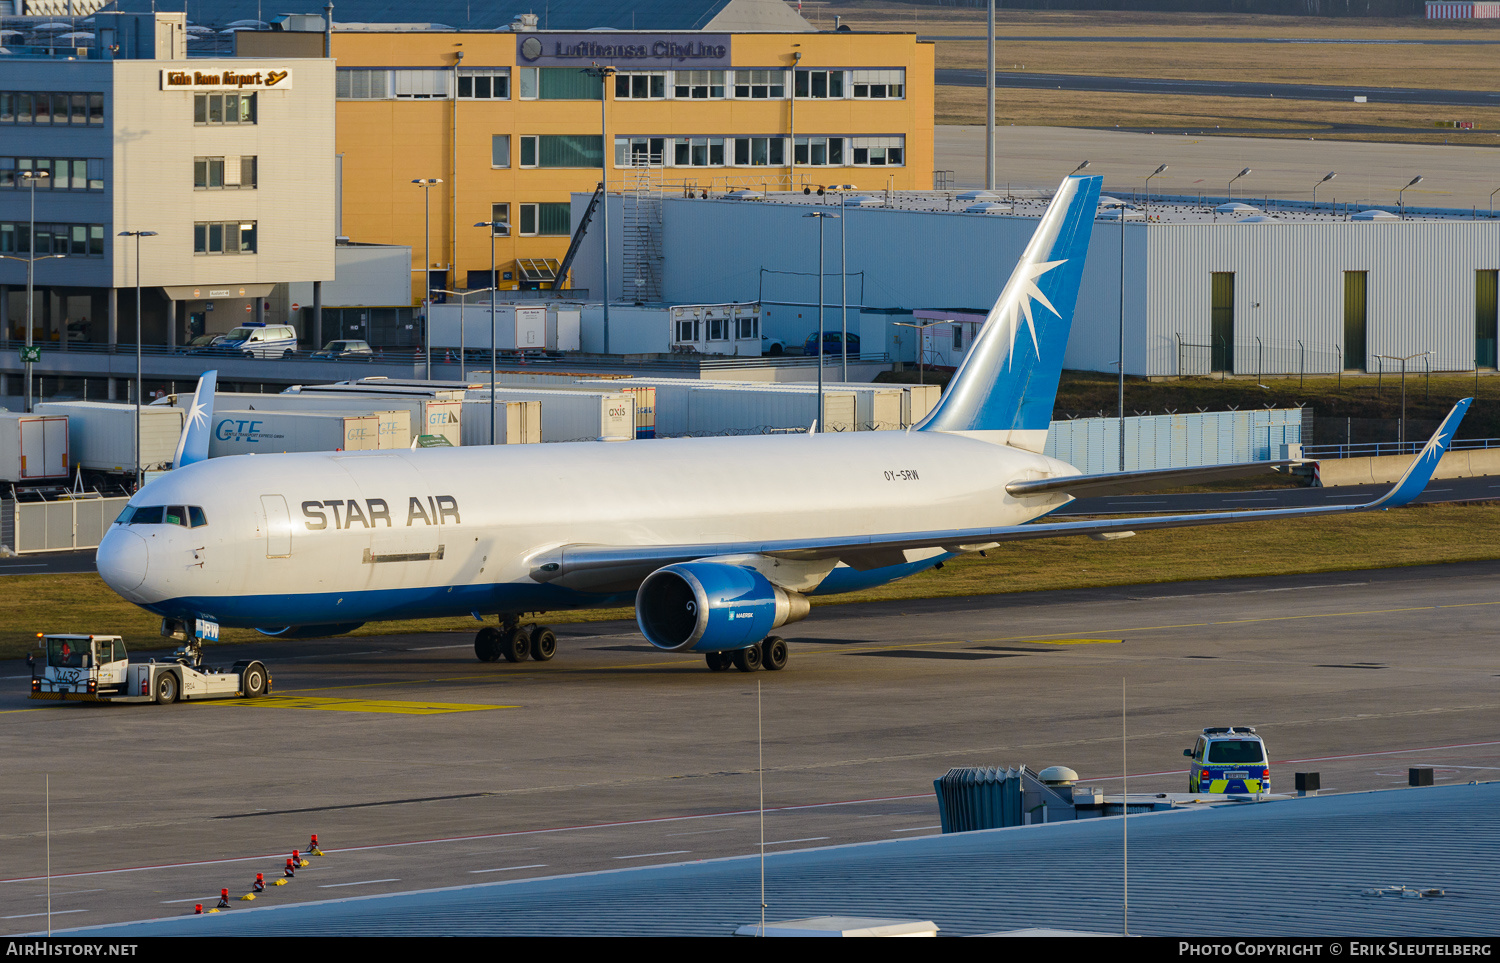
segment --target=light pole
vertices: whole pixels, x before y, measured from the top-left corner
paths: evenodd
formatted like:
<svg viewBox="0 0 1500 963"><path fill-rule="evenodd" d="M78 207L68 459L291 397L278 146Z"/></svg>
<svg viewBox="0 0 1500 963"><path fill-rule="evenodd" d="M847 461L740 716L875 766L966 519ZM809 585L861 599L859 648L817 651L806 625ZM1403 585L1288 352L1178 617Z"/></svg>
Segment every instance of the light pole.
<svg viewBox="0 0 1500 963"><path fill-rule="evenodd" d="M824 328L824 265L823 222L828 218L836 218L840 216L823 210L802 215L808 218L816 218L818 223L819 269L818 297L819 301L817 346L818 362L818 409L817 430L820 434L826 430L824 404L823 369L825 361Z"/></svg>
<svg viewBox="0 0 1500 963"><path fill-rule="evenodd" d="M1490 192L1489 199L1489 216L1494 217L1494 207L1493 200L1495 192L1500 192L1500 187Z"/></svg>
<svg viewBox="0 0 1500 963"><path fill-rule="evenodd" d="M608 185L610 160L613 152L609 140L607 118L607 106L609 99L609 80L617 71L616 67L596 64L583 71L586 75L599 78L601 82L601 199L602 267L602 328L603 354L609 354L609 250Z"/></svg>
<svg viewBox="0 0 1500 963"><path fill-rule="evenodd" d="M425 359L425 380L432 380L430 298L432 291L430 284L430 187L442 184L443 180L436 178L420 178L411 180L413 184L422 187L424 192L424 265L422 271L423 295L423 335Z"/></svg>
<svg viewBox="0 0 1500 963"><path fill-rule="evenodd" d="M140 239L144 237L158 236L156 231L121 231L119 237L135 237L136 311L136 374L135 397L136 414L135 421L135 467L136 491L141 488L143 480L141 461L141 418L142 396L142 353L143 331L141 279Z"/></svg>
<svg viewBox="0 0 1500 963"><path fill-rule="evenodd" d="M1233 183L1237 180L1251 173L1253 169L1246 167L1229 180L1227 189L1228 195L1228 200L1232 202L1233 198L1232 193Z"/></svg>
<svg viewBox="0 0 1500 963"><path fill-rule="evenodd" d="M846 194L857 189L853 184L842 184L820 189L820 193L826 191L839 197L841 219L841 355L842 361L841 382L848 383L848 363L847 352L848 338L847 315L847 231Z"/></svg>
<svg viewBox="0 0 1500 963"><path fill-rule="evenodd" d="M925 333L926 329L942 322L938 321L929 321L924 323L906 322L891 322L895 326L909 327L917 330L917 342L916 346L919 365L919 384L925 384L924 351Z"/></svg>
<svg viewBox="0 0 1500 963"><path fill-rule="evenodd" d="M1380 355L1376 356L1388 360L1399 361L1401 364L1401 416L1399 424L1398 444L1404 445L1406 438L1405 428L1406 424L1406 398L1404 386L1407 362L1417 357L1421 357L1432 354L1428 351L1402 357Z"/></svg>
<svg viewBox="0 0 1500 963"><path fill-rule="evenodd" d="M460 299L460 381L465 380L466 374L466 310L467 296L471 294L494 293L495 287L472 289L464 291L459 291L443 289L433 289L437 293L442 293L456 297Z"/></svg>
<svg viewBox="0 0 1500 963"><path fill-rule="evenodd" d="M1329 171L1317 184L1313 185L1313 207L1316 208L1316 192L1319 186L1333 179L1337 176L1337 172L1333 171Z"/></svg>
<svg viewBox="0 0 1500 963"><path fill-rule="evenodd" d="M1159 175L1168 170L1168 165L1163 163L1151 174L1146 177L1145 184L1145 188L1146 198L1144 208L1144 219L1149 224L1149 181L1154 177Z"/></svg>
<svg viewBox="0 0 1500 963"><path fill-rule="evenodd" d="M1091 162L1089 160L1085 160L1072 171L1069 176L1075 175L1089 167Z"/></svg>
<svg viewBox="0 0 1500 963"><path fill-rule="evenodd" d="M29 413L32 409L33 358L34 280L34 263L38 260L65 256L60 254L36 257L35 210L35 192L37 179L50 177L50 173L45 171L25 171L17 175L30 183L29 257L23 259L12 256L5 256L10 259L27 261L26 318L25 345L24 410ZM66 339L66 330L61 336Z"/></svg>
<svg viewBox="0 0 1500 963"><path fill-rule="evenodd" d="M1423 175L1417 175L1406 185L1398 193L1398 205L1400 208L1401 214L1404 218L1404 191L1414 186L1423 180Z"/></svg>
<svg viewBox="0 0 1500 963"><path fill-rule="evenodd" d="M498 289L498 279L496 267L495 240L496 236L508 236L509 226L507 222L492 221L477 223L473 226L488 228L490 232L491 262L490 312L491 354L490 401L490 430L489 443L494 446L496 437L495 426L495 389L497 360L496 293Z"/></svg>
<svg viewBox="0 0 1500 963"><path fill-rule="evenodd" d="M1112 203L1108 203L1104 206L1115 208L1120 218L1119 258L1119 286L1118 296L1119 314L1118 337L1118 409L1119 431L1119 471L1125 471L1124 374L1124 260L1126 205L1122 200L1114 199Z"/></svg>

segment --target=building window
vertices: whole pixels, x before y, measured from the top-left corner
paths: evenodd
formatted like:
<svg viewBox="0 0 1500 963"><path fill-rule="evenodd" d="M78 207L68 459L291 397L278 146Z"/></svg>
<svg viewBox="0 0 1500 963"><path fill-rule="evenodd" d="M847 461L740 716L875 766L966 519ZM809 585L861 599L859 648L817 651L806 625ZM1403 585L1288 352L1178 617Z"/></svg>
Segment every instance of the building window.
<svg viewBox="0 0 1500 963"><path fill-rule="evenodd" d="M521 168L596 168L601 166L603 161L602 135L522 135L520 139L521 152L520 163Z"/></svg>
<svg viewBox="0 0 1500 963"><path fill-rule="evenodd" d="M842 99L844 95L844 80L845 72L841 70L797 70L795 78L795 94L796 98L815 99Z"/></svg>
<svg viewBox="0 0 1500 963"><path fill-rule="evenodd" d="M904 166L904 137L895 136L891 137L850 137L853 166Z"/></svg>
<svg viewBox="0 0 1500 963"><path fill-rule="evenodd" d="M510 203L494 203L492 207L492 235L498 237L510 237Z"/></svg>
<svg viewBox="0 0 1500 963"><path fill-rule="evenodd" d="M197 222L194 226L194 253L202 255L233 254L254 254L257 249L257 223L252 221L232 221L228 222Z"/></svg>
<svg viewBox="0 0 1500 963"><path fill-rule="evenodd" d="M614 162L616 167L662 166L665 162L665 137L620 137L615 139L615 155Z"/></svg>
<svg viewBox="0 0 1500 963"><path fill-rule="evenodd" d="M38 222L36 226L35 255L61 255L69 257L104 257L104 225L49 223ZM28 221L15 222L0 222L0 253L32 253Z"/></svg>
<svg viewBox="0 0 1500 963"><path fill-rule="evenodd" d="M392 99L391 70L352 69L340 68L336 74L336 98L360 100L369 99Z"/></svg>
<svg viewBox="0 0 1500 963"><path fill-rule="evenodd" d="M0 157L0 189L15 188L30 190L32 186L31 178L23 176L26 172L45 172L48 176L36 178L35 187L40 190L102 190L104 185L103 175L104 163L102 159Z"/></svg>
<svg viewBox="0 0 1500 963"><path fill-rule="evenodd" d="M523 100L599 100L602 96L602 78L593 76L578 68L550 68L522 67L520 71L519 97Z"/></svg>
<svg viewBox="0 0 1500 963"><path fill-rule="evenodd" d="M457 96L461 99L492 100L508 100L510 96L510 73L508 67L495 69L459 69L457 79Z"/></svg>
<svg viewBox="0 0 1500 963"><path fill-rule="evenodd" d="M666 95L666 74L663 70L656 72L620 72L615 75L615 98L620 99L663 99Z"/></svg>
<svg viewBox="0 0 1500 963"><path fill-rule="evenodd" d="M520 236L568 236L570 232L571 206L567 201L558 203L541 203L521 204L519 232Z"/></svg>
<svg viewBox="0 0 1500 963"><path fill-rule="evenodd" d="M785 99L785 70L735 70L734 97L741 99Z"/></svg>
<svg viewBox="0 0 1500 963"><path fill-rule="evenodd" d="M194 161L194 186L196 190L241 189L253 189L257 187L257 157L253 155L239 155L224 157L197 157Z"/></svg>
<svg viewBox="0 0 1500 963"><path fill-rule="evenodd" d="M673 165L680 167L717 167L725 165L725 139L721 137L695 137L693 138L678 138L674 140Z"/></svg>
<svg viewBox="0 0 1500 963"><path fill-rule="evenodd" d="M391 72L395 99L449 99L452 95L450 80L452 74L450 70L436 69L398 69Z"/></svg>
<svg viewBox="0 0 1500 963"><path fill-rule="evenodd" d="M104 118L103 93L54 93L5 91L0 93L0 124L58 124L102 126Z"/></svg>
<svg viewBox="0 0 1500 963"><path fill-rule="evenodd" d="M834 137L810 136L796 138L794 148L794 162L800 166L845 166L844 137Z"/></svg>
<svg viewBox="0 0 1500 963"><path fill-rule="evenodd" d="M492 168L510 168L510 135L492 135Z"/></svg>
<svg viewBox="0 0 1500 963"><path fill-rule="evenodd" d="M735 166L785 166L785 137L742 137L734 139L734 158L733 162Z"/></svg>
<svg viewBox="0 0 1500 963"><path fill-rule="evenodd" d="M675 99L722 99L725 95L725 70L686 70L673 72Z"/></svg>
<svg viewBox="0 0 1500 963"><path fill-rule="evenodd" d="M194 105L194 124L199 125L233 125L257 123L257 95L253 93L245 94L235 93L225 94L214 93L210 94L195 94Z"/></svg>
<svg viewBox="0 0 1500 963"><path fill-rule="evenodd" d="M904 99L904 69L891 69L889 70L851 70L850 84L854 99Z"/></svg>

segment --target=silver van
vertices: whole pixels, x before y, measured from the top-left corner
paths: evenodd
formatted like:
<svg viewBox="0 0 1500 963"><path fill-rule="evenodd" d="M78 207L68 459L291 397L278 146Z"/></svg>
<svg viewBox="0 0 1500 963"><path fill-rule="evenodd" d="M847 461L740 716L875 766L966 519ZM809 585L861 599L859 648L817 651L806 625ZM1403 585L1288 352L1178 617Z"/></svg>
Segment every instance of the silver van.
<svg viewBox="0 0 1500 963"><path fill-rule="evenodd" d="M293 356L297 349L297 336L294 328L288 325L274 325L252 322L247 322L224 335L222 339L213 345L214 353L238 354L253 358L288 358Z"/></svg>

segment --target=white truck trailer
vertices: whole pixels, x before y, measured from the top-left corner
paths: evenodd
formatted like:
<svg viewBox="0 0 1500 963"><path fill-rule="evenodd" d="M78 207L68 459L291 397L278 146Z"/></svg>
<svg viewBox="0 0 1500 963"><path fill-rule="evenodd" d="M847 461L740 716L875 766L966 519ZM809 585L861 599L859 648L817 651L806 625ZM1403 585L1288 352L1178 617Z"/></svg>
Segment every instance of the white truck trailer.
<svg viewBox="0 0 1500 963"><path fill-rule="evenodd" d="M154 702L158 704L221 698L255 698L271 692L272 679L264 664L256 660L241 660L228 670L204 667L201 663L201 651L195 643L178 650L171 661L129 662L124 639L113 635L81 634L41 634L42 659L27 654L31 669L31 698L43 700L105 702Z"/></svg>
<svg viewBox="0 0 1500 963"><path fill-rule="evenodd" d="M69 478L71 466L69 458L68 421L66 417L16 413L0 411L0 482L27 485L64 482Z"/></svg>
<svg viewBox="0 0 1500 963"><path fill-rule="evenodd" d="M380 419L374 414L329 412L265 411L215 411L212 418L209 457L241 454L325 451L371 451L380 449Z"/></svg>
<svg viewBox="0 0 1500 963"><path fill-rule="evenodd" d="M546 442L589 441L625 441L635 438L634 398L623 393L610 390L555 391L533 386L512 388L502 386L494 390L496 401L541 401L541 441ZM465 402L466 415L483 419L486 431L491 388L480 388L468 392Z"/></svg>
<svg viewBox="0 0 1500 963"><path fill-rule="evenodd" d="M158 470L172 463L183 427L184 409L165 405L148 405L140 408L140 453L137 461L135 447L137 406L119 402L83 401L58 401L38 403L34 410L37 415L66 416L68 420L68 442L73 463L88 473L112 482L133 484L137 466L148 471Z"/></svg>

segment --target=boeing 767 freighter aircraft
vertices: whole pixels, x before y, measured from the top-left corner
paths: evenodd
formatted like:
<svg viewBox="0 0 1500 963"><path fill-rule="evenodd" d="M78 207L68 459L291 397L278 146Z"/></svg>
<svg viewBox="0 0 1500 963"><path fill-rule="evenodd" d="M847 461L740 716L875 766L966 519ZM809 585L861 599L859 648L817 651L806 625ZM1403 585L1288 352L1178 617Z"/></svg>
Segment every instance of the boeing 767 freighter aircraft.
<svg viewBox="0 0 1500 963"><path fill-rule="evenodd" d="M852 433L246 456L205 459L214 374L201 381L174 470L142 487L103 539L96 560L101 577L121 596L163 617L163 633L195 644L227 624L290 637L340 634L372 621L472 614L499 619L475 637L480 660L552 659L557 639L547 627L522 624L529 612L634 603L641 632L661 650L704 653L710 668L783 668L787 645L771 631L807 616L810 596L864 589L925 570L956 554L980 551L1008 540L1071 535L1111 538L1141 530L1365 510L1406 504L1424 488L1469 402L1458 404L1398 484L1382 498L1363 505L1059 522L1036 521L1077 496L1247 474L1245 466L1088 476L1042 453L1100 190L1099 177L1069 177L1062 183L947 393L930 416L913 430Z"/></svg>

